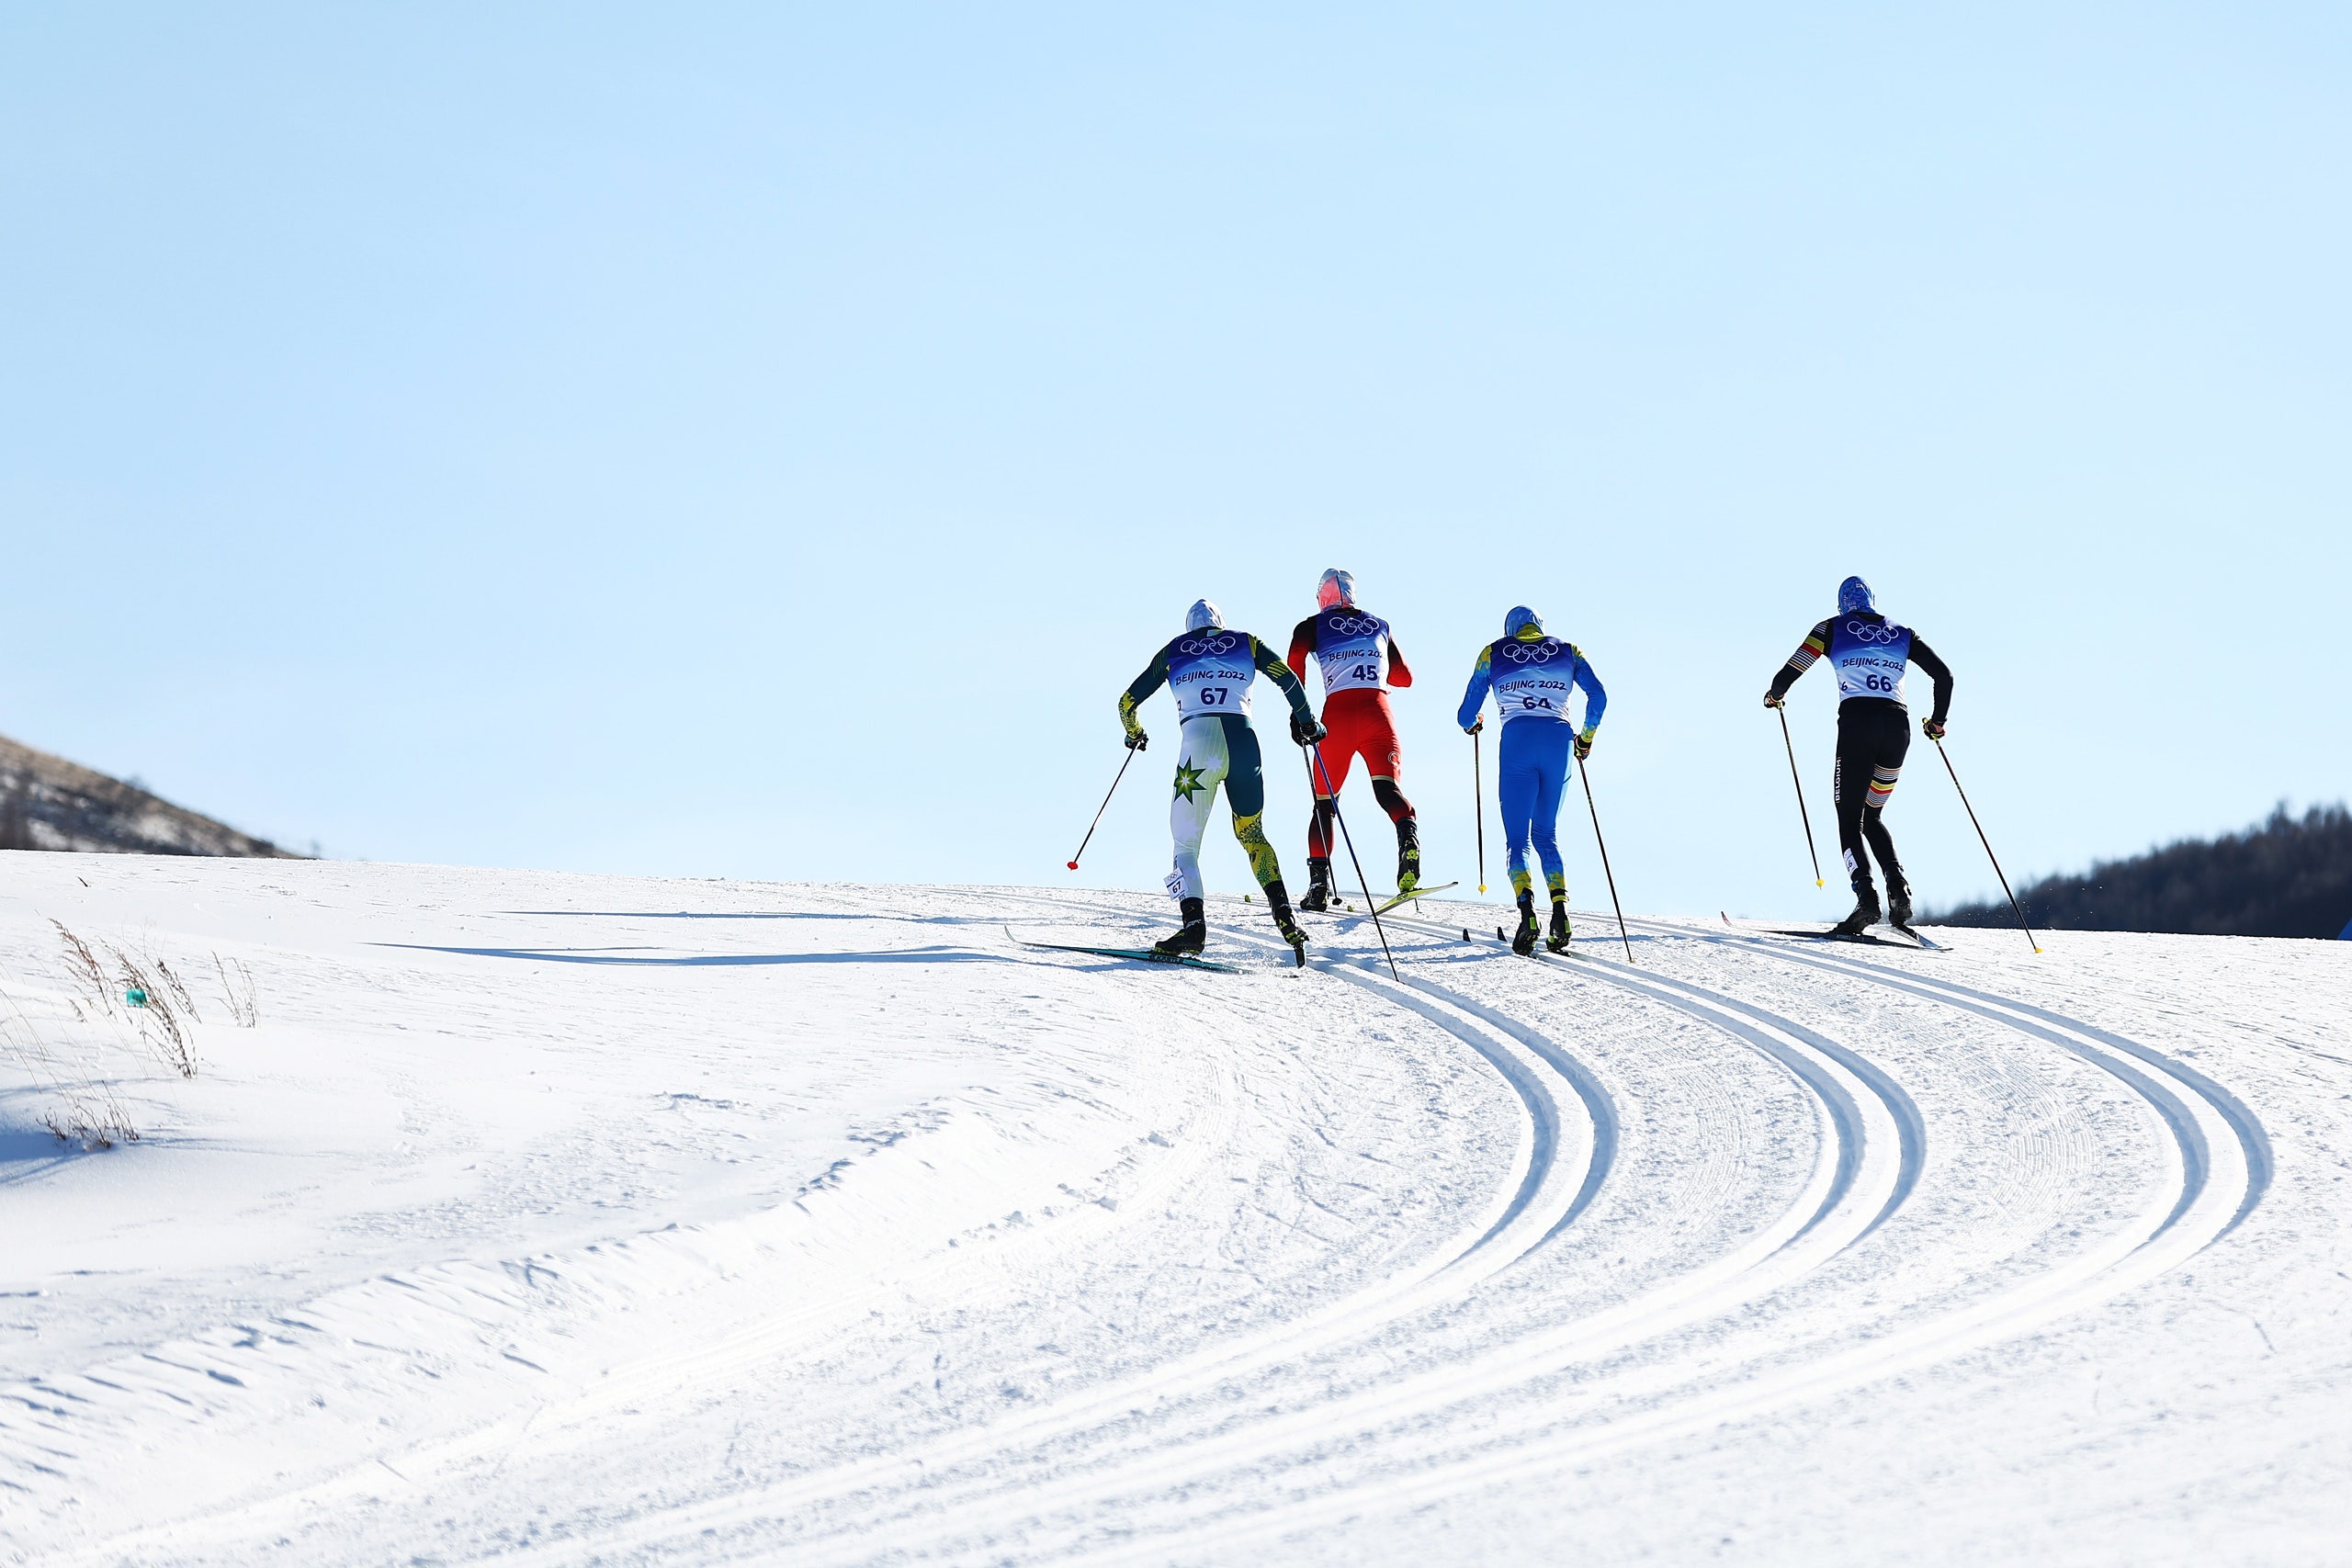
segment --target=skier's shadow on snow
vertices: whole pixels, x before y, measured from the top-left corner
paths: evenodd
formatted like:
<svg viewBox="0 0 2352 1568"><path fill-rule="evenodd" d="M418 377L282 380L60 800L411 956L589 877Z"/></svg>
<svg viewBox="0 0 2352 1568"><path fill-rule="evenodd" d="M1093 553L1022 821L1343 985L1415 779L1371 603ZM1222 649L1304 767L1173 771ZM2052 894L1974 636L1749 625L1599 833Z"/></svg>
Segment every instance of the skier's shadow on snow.
<svg viewBox="0 0 2352 1568"><path fill-rule="evenodd" d="M639 966L754 966L858 964L1020 963L1015 957L965 949L936 947L874 952L776 954L694 954L676 956L644 956L614 950L575 950L445 946L431 944L374 943L382 947L526 961Z"/></svg>

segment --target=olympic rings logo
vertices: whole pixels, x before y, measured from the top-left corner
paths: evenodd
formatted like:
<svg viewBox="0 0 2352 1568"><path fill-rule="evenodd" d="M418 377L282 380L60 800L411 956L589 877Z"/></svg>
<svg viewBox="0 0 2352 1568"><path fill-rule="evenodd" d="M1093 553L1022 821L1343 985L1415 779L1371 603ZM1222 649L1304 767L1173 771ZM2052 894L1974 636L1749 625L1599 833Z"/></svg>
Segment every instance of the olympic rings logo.
<svg viewBox="0 0 2352 1568"><path fill-rule="evenodd" d="M1546 638L1544 643L1531 645L1508 642L1501 647L1504 657L1514 663L1524 664L1532 661L1549 662L1560 650L1560 645Z"/></svg>
<svg viewBox="0 0 2352 1568"><path fill-rule="evenodd" d="M1375 617L1357 615L1352 616L1334 615L1327 617L1326 626L1337 635L1352 637L1372 635L1381 630L1382 623Z"/></svg>
<svg viewBox="0 0 2352 1568"><path fill-rule="evenodd" d="M1227 653L1238 645L1238 638L1230 635L1221 635L1216 637L1201 638L1187 638L1178 643L1178 651L1188 656L1198 656Z"/></svg>
<svg viewBox="0 0 2352 1568"><path fill-rule="evenodd" d="M1849 619L1843 629L1848 635L1862 642L1884 645L1894 643L1903 636L1902 628L1884 623L1870 623Z"/></svg>

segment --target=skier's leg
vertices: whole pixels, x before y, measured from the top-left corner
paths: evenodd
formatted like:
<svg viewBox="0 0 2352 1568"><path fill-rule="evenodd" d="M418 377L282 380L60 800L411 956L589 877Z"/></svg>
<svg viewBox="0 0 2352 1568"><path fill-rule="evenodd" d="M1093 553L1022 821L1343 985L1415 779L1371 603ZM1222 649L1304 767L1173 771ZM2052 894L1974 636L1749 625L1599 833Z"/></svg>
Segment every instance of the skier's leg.
<svg viewBox="0 0 2352 1568"><path fill-rule="evenodd" d="M1498 767L1498 796L1507 845L1507 871L1515 893L1525 894L1531 886L1527 867L1527 849L1539 784L1538 772L1529 758L1530 746L1519 733L1531 728L1530 720L1502 724Z"/></svg>
<svg viewBox="0 0 2352 1568"><path fill-rule="evenodd" d="M1568 723L1530 722L1521 727L1544 731L1542 764L1532 823L1532 837L1546 879L1547 886L1555 900L1565 898L1565 866L1556 841L1556 818L1564 795L1573 728Z"/></svg>
<svg viewBox="0 0 2352 1568"><path fill-rule="evenodd" d="M1911 892L1891 835L1883 821L1883 811L1897 783L1909 743L1909 729L1904 711L1897 709L1886 716L1893 722L1883 725L1862 815L1862 834L1887 884L1888 914L1894 923L1908 926L1911 917Z"/></svg>
<svg viewBox="0 0 2352 1568"><path fill-rule="evenodd" d="M1551 906L1549 928L1544 942L1551 952L1566 952L1572 934L1566 906L1565 866L1556 840L1556 818L1564 797L1570 761L1571 725L1541 725L1544 730L1556 732L1546 737L1547 744L1556 741L1556 756L1547 750L1543 787L1538 799L1532 836L1544 873Z"/></svg>
<svg viewBox="0 0 2352 1568"><path fill-rule="evenodd" d="M1396 884L1399 892L1412 890L1419 882L1420 859L1416 812L1397 784L1401 772L1400 749L1385 698L1374 694L1374 719L1366 726L1361 748L1370 777L1374 799L1391 819L1396 837L1398 856Z"/></svg>
<svg viewBox="0 0 2352 1568"><path fill-rule="evenodd" d="M1180 903L1182 929L1158 946L1168 952L1199 951L1204 938L1204 889L1198 861L1201 841L1219 782L1225 779L1230 766L1223 726L1216 716L1200 716L1183 722L1170 818L1174 849L1174 869L1167 884Z"/></svg>
<svg viewBox="0 0 2352 1568"><path fill-rule="evenodd" d="M1237 715L1218 717L1226 728L1231 764L1226 785L1227 802L1232 813L1234 831L1264 893L1272 922L1298 953L1299 964L1304 964L1305 934L1296 926L1274 848L1261 830L1264 798L1261 755L1258 739L1247 719Z"/></svg>
<svg viewBox="0 0 2352 1568"><path fill-rule="evenodd" d="M1883 728L1866 705L1849 703L1840 707L1833 791L1839 841L1846 869L1857 900L1855 908L1835 930L1847 934L1859 934L1881 918L1883 910L1872 877L1864 825Z"/></svg>
<svg viewBox="0 0 2352 1568"><path fill-rule="evenodd" d="M1521 918L1511 946L1522 955L1532 953L1539 931L1526 855L1532 832L1541 815L1544 746L1533 731L1549 727L1532 721L1503 724L1498 777L1509 852L1507 864Z"/></svg>
<svg viewBox="0 0 2352 1568"><path fill-rule="evenodd" d="M1316 773L1310 754L1309 765L1316 799L1308 830L1309 888L1299 907L1315 913L1328 908L1334 888L1330 857L1336 835L1336 796L1348 776L1352 753L1347 739L1350 713L1348 705L1336 699L1327 702L1323 719L1328 734L1317 749L1322 758L1322 771Z"/></svg>

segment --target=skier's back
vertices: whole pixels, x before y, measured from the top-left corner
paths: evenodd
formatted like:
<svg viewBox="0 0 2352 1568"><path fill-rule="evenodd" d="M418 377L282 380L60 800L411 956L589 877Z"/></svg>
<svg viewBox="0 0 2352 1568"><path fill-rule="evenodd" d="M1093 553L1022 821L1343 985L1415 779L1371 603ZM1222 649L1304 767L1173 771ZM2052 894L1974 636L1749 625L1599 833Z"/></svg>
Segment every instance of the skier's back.
<svg viewBox="0 0 2352 1568"><path fill-rule="evenodd" d="M1505 637L1481 649L1456 718L1466 734L1483 729L1482 709L1490 691L1503 723L1496 784L1510 852L1507 863L1521 920L1511 945L1521 954L1532 953L1539 933L1527 857L1531 840L1543 867L1553 906L1548 943L1554 952L1565 951L1570 939L1564 861L1556 845L1555 824L1570 760L1588 757L1607 704L1606 692L1575 644L1545 634L1539 617L1527 606L1516 606L1505 617ZM1580 731L1568 718L1571 693L1577 688L1585 693L1584 723Z"/></svg>
<svg viewBox="0 0 2352 1568"><path fill-rule="evenodd" d="M1399 788L1400 749L1384 686L1410 687L1413 678L1385 620L1356 606L1352 574L1333 568L1324 572L1317 590L1318 611L1295 627L1287 656L1288 668L1304 682L1306 658L1315 657L1326 695L1321 718L1329 736L1317 750L1324 772L1314 779L1316 803L1308 831L1310 886L1298 907L1310 912L1325 910L1332 895L1331 847L1338 796L1356 756L1363 759L1376 801L1395 824L1398 853L1396 888L1409 893L1420 880L1416 813Z"/></svg>
<svg viewBox="0 0 2352 1568"><path fill-rule="evenodd" d="M1236 834L1264 892L1274 924L1304 962L1305 935L1295 924L1275 851L1263 834L1264 785L1261 748L1249 718L1250 683L1260 672L1273 680L1291 705L1291 735L1301 744L1322 738L1298 680L1272 650L1250 634L1226 629L1217 607L1204 599L1191 606L1185 633L1169 641L1118 700L1128 747L1142 750L1148 739L1136 716L1137 706L1163 684L1170 687L1182 720L1181 748L1170 809L1175 867L1167 883L1180 903L1182 927L1155 947L1167 955L1200 952L1205 940L1204 888L1198 860L1201 840L1220 784L1225 789Z"/></svg>
<svg viewBox="0 0 2352 1568"><path fill-rule="evenodd" d="M1819 660L1828 660L1838 679L1840 698L1834 787L1839 840L1857 907L1836 929L1841 934L1859 935L1884 914L1907 929L1912 916L1912 892L1882 816L1907 753L1909 729L1903 686L1907 665L1916 662L1934 682L1934 709L1921 728L1933 739L1943 736L1954 684L1950 668L1911 630L1876 612L1873 594L1863 579L1849 577L1840 585L1838 615L1816 625L1773 680L1763 700L1768 707L1780 707L1793 682ZM1874 853L1888 883L1888 905L1883 911L1870 867Z"/></svg>

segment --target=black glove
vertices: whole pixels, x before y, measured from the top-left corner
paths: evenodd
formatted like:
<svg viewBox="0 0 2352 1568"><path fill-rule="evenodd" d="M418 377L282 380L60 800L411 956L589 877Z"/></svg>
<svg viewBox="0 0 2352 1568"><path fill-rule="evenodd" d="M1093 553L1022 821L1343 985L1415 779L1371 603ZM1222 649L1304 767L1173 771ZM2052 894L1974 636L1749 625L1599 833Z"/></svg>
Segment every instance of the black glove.
<svg viewBox="0 0 2352 1568"><path fill-rule="evenodd" d="M1320 741L1328 734L1327 728L1310 715L1293 712L1289 727L1295 743L1304 746Z"/></svg>
<svg viewBox="0 0 2352 1568"><path fill-rule="evenodd" d="M1126 748L1132 750L1142 750L1148 749L1148 738L1147 732L1138 728L1127 736L1125 742Z"/></svg>
<svg viewBox="0 0 2352 1568"><path fill-rule="evenodd" d="M1592 750L1593 737L1590 732L1577 734L1571 745L1575 758L1579 761L1588 759Z"/></svg>
<svg viewBox="0 0 2352 1568"><path fill-rule="evenodd" d="M1480 734L1483 730L1483 716L1464 728L1464 733L1473 736Z"/></svg>
<svg viewBox="0 0 2352 1568"><path fill-rule="evenodd" d="M1768 690L1763 699L1763 705L1769 708L1779 708L1782 706L1785 699L1785 694Z"/></svg>
<svg viewBox="0 0 2352 1568"><path fill-rule="evenodd" d="M1922 720L1923 732L1928 739L1939 741L1944 738L1948 731L1944 723L1932 717Z"/></svg>

